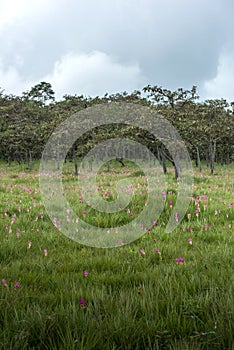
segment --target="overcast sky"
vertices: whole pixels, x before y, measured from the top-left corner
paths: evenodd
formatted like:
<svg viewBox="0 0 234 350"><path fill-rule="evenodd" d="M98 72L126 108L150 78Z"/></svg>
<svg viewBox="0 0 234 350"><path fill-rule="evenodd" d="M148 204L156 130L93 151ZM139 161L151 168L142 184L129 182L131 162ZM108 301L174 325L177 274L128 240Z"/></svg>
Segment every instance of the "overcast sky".
<svg viewBox="0 0 234 350"><path fill-rule="evenodd" d="M147 85L160 85L167 89L189 88L196 84L201 99L214 98L224 98L230 101L234 101L234 0L85 0L0 0L0 86L6 93L19 95L41 81L51 82L56 98L61 99L64 94L73 94L91 96L102 96L106 93L140 90Z"/></svg>

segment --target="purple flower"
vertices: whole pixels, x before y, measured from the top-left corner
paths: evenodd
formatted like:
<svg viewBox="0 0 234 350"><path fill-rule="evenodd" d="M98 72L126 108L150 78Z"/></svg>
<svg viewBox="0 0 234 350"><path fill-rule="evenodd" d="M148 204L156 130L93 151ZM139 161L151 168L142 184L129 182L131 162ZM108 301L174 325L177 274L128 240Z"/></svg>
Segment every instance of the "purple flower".
<svg viewBox="0 0 234 350"><path fill-rule="evenodd" d="M184 262L184 258L182 257L180 257L180 264L183 264Z"/></svg>
<svg viewBox="0 0 234 350"><path fill-rule="evenodd" d="M156 248L155 253L160 254L162 254L159 252L161 251L157 249Z"/></svg>
<svg viewBox="0 0 234 350"><path fill-rule="evenodd" d="M7 283L5 279L3 278L1 281L1 283L5 286L7 286Z"/></svg>
<svg viewBox="0 0 234 350"><path fill-rule="evenodd" d="M192 238L188 238L189 245L190 243L192 246Z"/></svg>
<svg viewBox="0 0 234 350"><path fill-rule="evenodd" d="M141 249L140 252L142 255L145 255L145 253L144 249Z"/></svg>
<svg viewBox="0 0 234 350"><path fill-rule="evenodd" d="M83 309L85 306L85 300L83 296L80 300L80 304Z"/></svg>
<svg viewBox="0 0 234 350"><path fill-rule="evenodd" d="M180 259L176 258L175 259L176 264L178 264L179 260Z"/></svg>
<svg viewBox="0 0 234 350"><path fill-rule="evenodd" d="M48 250L46 249L44 249L44 255L47 256L48 254Z"/></svg>
<svg viewBox="0 0 234 350"><path fill-rule="evenodd" d="M84 270L83 273L85 277L88 276L88 271L86 270Z"/></svg>
<svg viewBox="0 0 234 350"><path fill-rule="evenodd" d="M15 289L17 290L19 287L20 283L17 281L14 286Z"/></svg>

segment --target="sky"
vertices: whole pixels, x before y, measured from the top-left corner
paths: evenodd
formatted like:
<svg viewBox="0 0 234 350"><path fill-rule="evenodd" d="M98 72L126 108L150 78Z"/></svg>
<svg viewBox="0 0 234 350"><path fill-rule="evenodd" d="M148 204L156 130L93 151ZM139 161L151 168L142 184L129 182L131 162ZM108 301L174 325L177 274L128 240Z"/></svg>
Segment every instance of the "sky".
<svg viewBox="0 0 234 350"><path fill-rule="evenodd" d="M66 94L96 97L126 91L142 90L148 84L174 90L181 87L189 90L195 84L198 88L198 94L201 100L219 98L234 102L234 0L89 0L0 0L0 90L7 94L20 95L39 82L44 81L51 83L58 101Z"/></svg>

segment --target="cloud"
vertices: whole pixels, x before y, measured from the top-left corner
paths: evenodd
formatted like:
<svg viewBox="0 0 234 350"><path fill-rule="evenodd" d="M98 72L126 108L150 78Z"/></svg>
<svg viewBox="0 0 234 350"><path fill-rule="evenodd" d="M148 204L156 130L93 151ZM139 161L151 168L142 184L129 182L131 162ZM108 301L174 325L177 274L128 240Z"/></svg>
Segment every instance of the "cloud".
<svg viewBox="0 0 234 350"><path fill-rule="evenodd" d="M96 51L89 53L68 53L55 63L54 68L52 73L42 79L51 83L56 93L56 96L59 100L65 94L83 94L87 96L102 96L106 93L114 93L126 91L132 91L136 89L141 89L146 81L137 63L125 64L120 64L117 60L103 52Z"/></svg>
<svg viewBox="0 0 234 350"><path fill-rule="evenodd" d="M218 98L216 99L224 98L228 100L229 102L234 101L234 53L226 53L221 53L219 60L217 69L216 76L209 80L205 81L202 87L202 94L205 99L213 99Z"/></svg>

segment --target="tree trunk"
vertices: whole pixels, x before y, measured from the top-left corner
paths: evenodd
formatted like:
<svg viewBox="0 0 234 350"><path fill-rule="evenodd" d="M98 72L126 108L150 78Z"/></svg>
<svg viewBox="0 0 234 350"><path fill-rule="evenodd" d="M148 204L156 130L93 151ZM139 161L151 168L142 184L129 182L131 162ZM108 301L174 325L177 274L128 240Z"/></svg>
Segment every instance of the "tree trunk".
<svg viewBox="0 0 234 350"><path fill-rule="evenodd" d="M74 160L75 174L74 172L75 176L78 176L78 165L77 161L76 150L75 146L73 146L73 160Z"/></svg>
<svg viewBox="0 0 234 350"><path fill-rule="evenodd" d="M215 173L214 172L214 165L216 150L216 141L213 141L213 145L211 140L210 145L210 166L211 174Z"/></svg>
<svg viewBox="0 0 234 350"><path fill-rule="evenodd" d="M200 172L202 171L201 163L200 160L200 156L198 147L196 145L196 148L197 160L196 159L197 166Z"/></svg>

